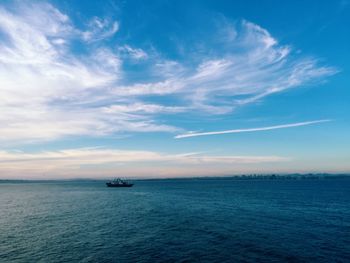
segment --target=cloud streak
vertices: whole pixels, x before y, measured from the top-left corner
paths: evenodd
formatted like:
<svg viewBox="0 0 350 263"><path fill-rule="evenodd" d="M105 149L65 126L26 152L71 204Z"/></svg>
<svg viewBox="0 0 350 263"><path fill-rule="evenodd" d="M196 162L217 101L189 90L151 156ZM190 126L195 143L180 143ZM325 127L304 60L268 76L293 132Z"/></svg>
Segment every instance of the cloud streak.
<svg viewBox="0 0 350 263"><path fill-rule="evenodd" d="M302 122L287 124L278 125L265 127L252 128L242 129L238 129L219 131L208 132L196 133L191 133L181 134L174 137L174 138L179 139L184 138L201 136L216 135L224 134L239 133L252 132L265 131L278 129L282 129L296 127L311 125L321 123L332 121L328 119L324 119L322 120L318 120L312 121Z"/></svg>
<svg viewBox="0 0 350 263"><path fill-rule="evenodd" d="M289 161L289 158L278 156L248 156L226 155L212 155L197 153L168 154L163 152L134 150L127 150L109 149L96 147L94 148L88 148L66 149L55 151L47 151L30 153L18 151L0 151L0 177L8 178L9 174L13 178L40 178L42 179L82 177L113 176L125 173L129 176L141 176L139 177L193 175L192 172L204 175L203 167L209 168L215 173L222 173L221 167L233 171L235 166L245 166L254 164L277 163ZM187 169L182 170L185 166Z"/></svg>

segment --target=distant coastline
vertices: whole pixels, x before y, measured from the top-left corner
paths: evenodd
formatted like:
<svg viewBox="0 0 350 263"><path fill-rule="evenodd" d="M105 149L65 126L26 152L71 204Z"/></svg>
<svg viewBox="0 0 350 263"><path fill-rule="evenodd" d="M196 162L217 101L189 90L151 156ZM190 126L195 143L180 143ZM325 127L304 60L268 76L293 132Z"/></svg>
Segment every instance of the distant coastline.
<svg viewBox="0 0 350 263"><path fill-rule="evenodd" d="M283 174L252 174L231 175L227 176L212 176L190 177L168 178L161 178L139 179L135 180L314 180L335 179L350 179L350 174L346 173L337 174L323 173L307 173L303 174L299 173Z"/></svg>

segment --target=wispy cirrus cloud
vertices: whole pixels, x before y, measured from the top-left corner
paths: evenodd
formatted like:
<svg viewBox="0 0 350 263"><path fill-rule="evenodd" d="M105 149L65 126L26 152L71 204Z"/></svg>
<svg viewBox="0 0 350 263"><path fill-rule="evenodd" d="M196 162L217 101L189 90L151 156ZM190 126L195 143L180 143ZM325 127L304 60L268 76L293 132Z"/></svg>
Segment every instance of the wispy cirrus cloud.
<svg viewBox="0 0 350 263"><path fill-rule="evenodd" d="M148 58L148 54L143 50L139 48L133 48L128 45L125 45L120 47L119 46L118 50L122 55L126 55L126 56L131 58L137 60L147 59Z"/></svg>
<svg viewBox="0 0 350 263"><path fill-rule="evenodd" d="M104 18L95 17L93 18L92 18L88 25L88 30L81 32L83 39L90 42L94 42L102 40L111 37L117 32L119 28L119 24L118 21L111 21L110 19Z"/></svg>
<svg viewBox="0 0 350 263"><path fill-rule="evenodd" d="M118 84L123 74L121 69L122 61L114 50L105 45L94 47L87 53L82 55L75 54L71 49L72 42L82 37L81 45L90 38L94 41L99 41L115 33L117 27L113 24L110 29L108 20L93 19L93 23L89 27L89 38L82 36L82 30L75 28L68 16L62 13L50 4L34 4L22 3L16 11L0 7L0 30L2 38L0 44L0 93L1 97L0 106L1 113L0 120L0 141L32 141L56 139L65 136L83 135L88 136L97 136L126 131L146 132L155 131L174 131L176 128L163 124L159 125L148 116L141 114L121 112L105 112L106 104L115 105L126 108L134 102L123 101L119 102L118 97L110 98L109 93L110 87ZM96 101L105 105L96 108ZM137 104L142 106L142 101Z"/></svg>
<svg viewBox="0 0 350 263"><path fill-rule="evenodd" d="M148 52L132 43L108 44L103 41L118 35L119 21L94 16L85 27L78 27L69 16L48 3L15 2L13 7L0 6L0 140L16 142L50 140L68 136L103 136L123 132L180 132L183 127L175 127L162 116L169 114L197 113L218 114L226 114L241 106L262 99L270 94L316 82L336 73L337 68L321 65L317 59L295 54L290 46L281 45L268 31L253 23L244 20L236 24L226 23L217 27L219 29L207 38L218 40L206 46L205 41L195 50L191 49L193 43L188 43L188 48L183 50L185 59L170 60L159 50ZM80 46L82 51L75 52Z"/></svg>
<svg viewBox="0 0 350 263"><path fill-rule="evenodd" d="M322 123L332 121L327 119L326 119L324 120L317 120L313 121L301 122L286 124L272 126L264 127L253 128L241 129L237 129L221 131L206 132L196 133L191 133L181 134L174 137L174 138L178 139L182 138L195 137L199 136L216 135L224 134L237 133L253 132L264 131L279 129L284 129L288 128L304 126Z"/></svg>
<svg viewBox="0 0 350 263"><path fill-rule="evenodd" d="M116 94L130 96L156 95L161 96L181 96L184 103L191 105L191 111L203 111L213 114L223 114L231 112L236 108L262 99L268 95L304 85L309 85L337 73L337 68L319 65L318 59L295 54L291 46L281 45L272 37L268 31L253 23L244 20L238 24L225 24L226 30L220 29L217 35L213 34L212 38L222 38L216 43L203 44L199 47L202 51L197 54L188 50L186 59L196 61L189 66L181 61L171 61L163 63L168 69L161 81L137 83L129 86L115 89ZM224 36L222 32L231 32L230 37ZM155 67L156 72L160 70Z"/></svg>

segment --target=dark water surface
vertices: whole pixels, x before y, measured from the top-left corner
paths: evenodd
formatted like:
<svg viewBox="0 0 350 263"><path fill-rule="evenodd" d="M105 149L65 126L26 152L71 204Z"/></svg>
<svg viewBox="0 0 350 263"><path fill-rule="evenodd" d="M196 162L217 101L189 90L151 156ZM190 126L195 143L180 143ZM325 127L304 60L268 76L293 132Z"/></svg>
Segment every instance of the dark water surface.
<svg viewBox="0 0 350 263"><path fill-rule="evenodd" d="M300 180L248 181L226 180L176 180L138 181L134 187L125 189L108 188L101 182L0 183L0 262L238 262L350 262L350 179L329 179L327 180Z"/></svg>

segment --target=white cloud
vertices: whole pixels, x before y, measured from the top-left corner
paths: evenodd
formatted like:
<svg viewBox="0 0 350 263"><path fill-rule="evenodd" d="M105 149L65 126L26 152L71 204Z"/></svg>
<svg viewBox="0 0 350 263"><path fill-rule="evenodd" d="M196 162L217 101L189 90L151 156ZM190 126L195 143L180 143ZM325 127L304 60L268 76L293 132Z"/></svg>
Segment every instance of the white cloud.
<svg viewBox="0 0 350 263"><path fill-rule="evenodd" d="M132 151L98 148L81 148L79 149L69 149L57 151L51 151L32 153L27 153L19 151L0 151L0 174L7 178L9 174L14 178L37 178L46 179L70 177L96 177L98 172L101 177L114 176L128 169L128 176L155 177L167 174L171 177L188 175L184 170L176 168L185 166L190 170L202 172L203 167L212 169L222 164L226 169L230 167L231 171L235 171L235 165L250 165L255 164L285 162L290 160L288 158L276 156L213 156L194 153L176 154L170 154L148 151ZM158 168L156 172L153 168L155 163ZM141 173L139 167L143 169ZM221 173L220 168L217 172ZM129 165L134 163L138 165Z"/></svg>
<svg viewBox="0 0 350 263"><path fill-rule="evenodd" d="M161 113L175 113L187 111L185 107L169 107L155 104L151 104L133 103L133 104L126 105L128 104L120 105L112 105L103 109L104 112L109 113L138 113L136 112L148 114Z"/></svg>
<svg viewBox="0 0 350 263"><path fill-rule="evenodd" d="M110 98L109 89L118 83L123 74L121 70L122 61L117 54L107 47L94 48L91 52L82 57L73 54L69 48L70 42L79 37L80 31L74 28L69 18L49 4L38 4L29 6L22 5L17 14L0 7L0 31L5 37L0 44L0 137L0 141L32 141L56 139L65 136L75 135L98 136L116 132L131 131L141 132L158 131L173 131L177 129L168 125L159 125L150 118L139 114L128 115L117 112L106 114L105 107L96 107L94 103L99 102L106 103ZM101 30L107 30L104 34L96 29L93 34L101 33L104 37L117 30L115 26L107 31L108 21L95 18L93 24ZM120 105L120 107L127 107L129 103ZM112 98L114 105L118 100ZM157 109L157 105L153 105L153 109Z"/></svg>
<svg viewBox="0 0 350 263"><path fill-rule="evenodd" d="M321 123L328 122L332 120L316 120L314 121L301 122L295 123L278 125L265 127L251 128L243 129L239 129L220 131L207 132L195 133L195 132L177 135L174 138L180 139L178 138L196 137L198 136L217 135L221 134L238 133L252 132L263 131L279 129L283 129L287 128L304 126Z"/></svg>
<svg viewBox="0 0 350 263"><path fill-rule="evenodd" d="M138 60L147 59L148 57L147 53L143 50L139 48L133 48L128 45L125 45L118 48L118 49L121 54L126 55L132 58L133 59Z"/></svg>
<svg viewBox="0 0 350 263"><path fill-rule="evenodd" d="M94 17L88 24L88 30L77 28L69 17L50 4L38 3L16 2L14 10L0 6L0 142L18 142L56 139L65 136L102 136L122 132L152 132L156 131L173 132L182 130L170 123L158 122L159 115L189 112L206 112L212 114L225 114L244 104L251 103L271 94L317 81L335 73L334 68L319 65L317 59L301 57L293 54L291 47L278 44L268 31L255 24L245 21L239 26L226 23L227 28L221 28L218 33L222 40L220 46L206 47L215 51L205 56L187 50L186 61L166 59L159 51L149 53L132 45L125 44L113 49L103 41L117 34L119 27L119 23L110 19ZM145 60L143 67L128 69L126 55L135 60ZM81 44L83 52L79 53L73 52L73 44L75 51ZM160 98L146 101L145 96Z"/></svg>
<svg viewBox="0 0 350 263"><path fill-rule="evenodd" d="M142 96L146 95L171 96L181 96L183 103L190 104L191 110L204 111L213 114L224 114L232 111L237 107L260 100L268 95L304 85L312 84L336 73L337 69L331 67L319 65L317 58L305 57L295 54L290 46L280 45L277 40L272 37L268 31L255 24L244 20L237 28L220 29L219 34L222 40L212 56L209 51L203 56L189 51L185 62L177 61L163 61L159 63L154 63L154 71L163 76L159 81L135 83L126 87L117 86L113 92L121 96ZM235 32L235 36L224 38L221 33L228 31ZM214 47L210 46L206 48L212 51ZM233 27L233 25L229 24L224 26ZM200 47L205 50L204 44Z"/></svg>
<svg viewBox="0 0 350 263"><path fill-rule="evenodd" d="M119 23L116 21L112 21L108 19L102 19L98 17L94 17L89 23L88 27L90 28L86 31L82 32L82 35L83 39L89 42L93 42L102 40L108 38L112 37L119 29Z"/></svg>

